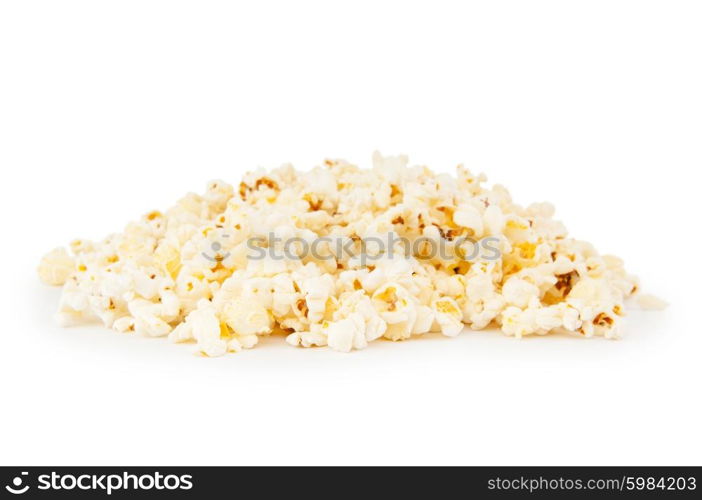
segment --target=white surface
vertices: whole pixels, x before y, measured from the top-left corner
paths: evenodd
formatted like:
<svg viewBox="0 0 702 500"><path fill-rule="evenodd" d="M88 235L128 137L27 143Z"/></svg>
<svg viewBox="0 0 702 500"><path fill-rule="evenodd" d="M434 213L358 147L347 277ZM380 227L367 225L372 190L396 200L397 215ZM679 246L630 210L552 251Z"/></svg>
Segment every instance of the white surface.
<svg viewBox="0 0 702 500"><path fill-rule="evenodd" d="M0 464L700 464L700 280L699 175L702 131L701 12L698 2L258 2L239 7L211 2L20 2L0 4L0 156L3 223L0 368L3 408L0 414ZM631 313L627 339L617 342L566 337L513 340L492 332L467 333L456 339L430 338L398 343L380 342L350 356L326 350L292 349L276 338L248 352L216 359L196 358L187 346L115 333L98 327L61 330L50 323L59 292L39 285L34 269L42 253L75 237L100 238L151 208L166 207L188 190L201 190L208 179L219 177L234 183L245 169L291 161L298 167L309 167L327 156L342 157L366 166L375 147L448 172L459 161L509 187L519 202L551 200L573 235L593 242L603 251L622 256L645 288L673 304L664 313Z"/></svg>

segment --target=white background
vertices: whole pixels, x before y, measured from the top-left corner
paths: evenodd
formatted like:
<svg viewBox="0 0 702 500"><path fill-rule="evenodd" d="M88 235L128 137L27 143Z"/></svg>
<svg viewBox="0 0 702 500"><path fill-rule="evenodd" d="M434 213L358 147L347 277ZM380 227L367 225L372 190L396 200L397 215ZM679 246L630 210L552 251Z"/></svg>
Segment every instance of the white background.
<svg viewBox="0 0 702 500"><path fill-rule="evenodd" d="M155 2L141 1L7 1L0 3L0 153L2 218L0 463L5 464L515 464L702 464L700 422L700 247L699 170L702 165L702 14L699 1L447 2ZM567 337L511 339L494 332L467 332L457 339L430 337L401 343L379 342L352 354L292 348L272 338L253 350L216 359L196 357L187 346L115 333L100 327L60 329L51 322L60 291L40 285L34 270L41 254L76 237L101 238L152 208L166 208L187 191L200 191L211 177L236 182L246 169L289 162L308 169L326 157L342 157L366 167L375 148L448 172L460 161L510 188L517 202L553 201L572 235L594 242L601 251L622 256L646 289L672 303L664 313L631 311L624 341Z"/></svg>

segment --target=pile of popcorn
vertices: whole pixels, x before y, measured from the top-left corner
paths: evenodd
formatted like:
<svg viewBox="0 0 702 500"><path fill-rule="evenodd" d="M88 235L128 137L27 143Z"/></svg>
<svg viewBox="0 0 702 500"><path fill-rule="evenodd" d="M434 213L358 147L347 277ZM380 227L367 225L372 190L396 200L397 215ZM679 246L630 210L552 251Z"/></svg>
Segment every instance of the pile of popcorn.
<svg viewBox="0 0 702 500"><path fill-rule="evenodd" d="M408 167L406 156L384 157L375 152L372 169L361 169L343 160L329 160L305 173L287 164L269 172L262 169L247 173L238 186L212 180L203 195L189 193L166 212L153 211L100 242L77 240L44 256L38 268L40 278L49 285L63 286L56 319L67 326L97 319L114 330L195 343L198 352L211 357L254 347L262 335L281 334L294 346L328 346L340 352L361 349L377 339L401 340L432 331L455 337L467 326L478 330L495 324L507 335L518 337L556 332L613 338L620 334L625 298L637 292L637 279L626 273L619 258L600 254L588 243L569 238L563 225L552 218L555 209L548 203L535 203L525 208L514 203L504 186L484 187L485 177L458 165L457 176L435 173L423 166ZM454 242L452 254L438 256L417 245L414 252L366 248L364 240L394 235L406 242ZM266 252L284 241L289 251L283 259ZM304 244L322 239L314 256L302 251ZM357 252L339 252L332 240L342 241ZM499 252L484 256L488 237ZM642 301L652 308L662 305L649 296ZM280 243L267 243L274 234Z"/></svg>

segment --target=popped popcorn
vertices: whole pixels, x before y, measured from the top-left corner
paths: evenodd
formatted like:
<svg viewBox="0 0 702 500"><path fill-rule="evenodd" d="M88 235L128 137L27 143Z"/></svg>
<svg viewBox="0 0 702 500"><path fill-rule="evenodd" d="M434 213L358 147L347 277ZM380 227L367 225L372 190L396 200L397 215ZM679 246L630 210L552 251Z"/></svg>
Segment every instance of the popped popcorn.
<svg viewBox="0 0 702 500"><path fill-rule="evenodd" d="M63 285L74 270L75 266L75 258L69 255L65 248L59 247L48 253L42 259L38 268L38 272L41 280L47 284L55 286Z"/></svg>
<svg viewBox="0 0 702 500"><path fill-rule="evenodd" d="M518 337L563 332L611 338L620 336L626 298L636 294L641 307L659 309L667 304L652 296L638 294L638 280L625 272L621 259L599 254L591 244L570 238L550 203L534 203L525 208L513 202L507 189L500 185L485 187L486 178L458 165L456 177L435 173L423 166L409 167L407 156L384 157L375 152L372 169L361 169L343 160L329 160L305 173L285 165L271 171L260 169L247 173L238 185L212 180L202 195L189 193L166 212L152 211L102 241L73 240L67 249L55 248L42 259L37 272L44 283L63 287L56 318L62 326L97 320L119 332L166 338L173 342L194 342L197 352L211 357L254 347L261 336L284 335L291 346L326 346L346 353L382 339L397 341L433 332L453 337L465 330L498 326L505 335Z"/></svg>

